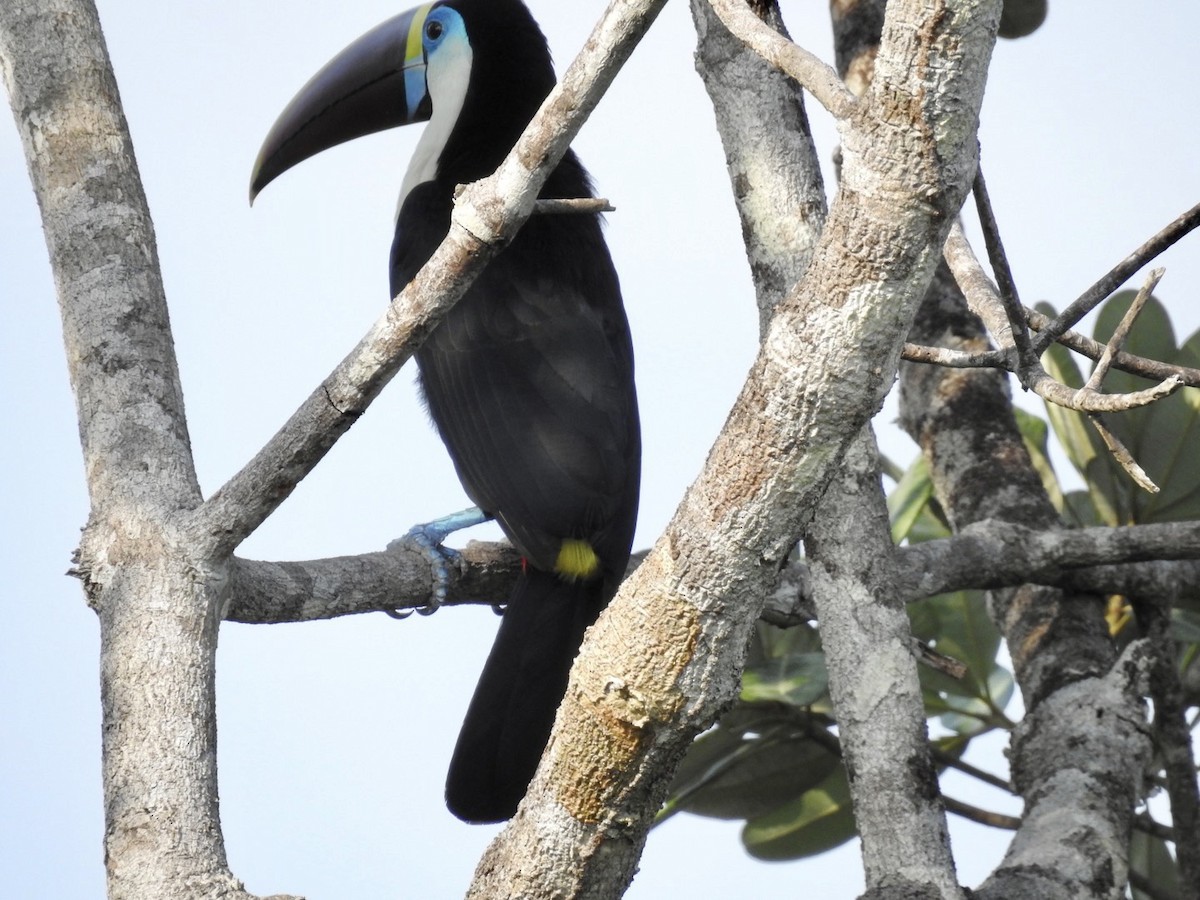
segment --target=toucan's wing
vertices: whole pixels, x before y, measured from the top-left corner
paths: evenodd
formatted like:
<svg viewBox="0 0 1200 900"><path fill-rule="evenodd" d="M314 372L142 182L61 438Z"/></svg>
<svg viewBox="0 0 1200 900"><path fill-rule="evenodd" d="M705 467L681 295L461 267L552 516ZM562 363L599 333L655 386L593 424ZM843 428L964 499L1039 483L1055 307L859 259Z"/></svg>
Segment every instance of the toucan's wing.
<svg viewBox="0 0 1200 900"><path fill-rule="evenodd" d="M426 401L471 498L499 521L534 565L551 569L564 537L590 541L603 560L609 544L626 554L636 506L640 450L631 351L617 280L596 220L571 216L575 221L534 220L486 270L418 352ZM604 560L623 567L624 560Z"/></svg>

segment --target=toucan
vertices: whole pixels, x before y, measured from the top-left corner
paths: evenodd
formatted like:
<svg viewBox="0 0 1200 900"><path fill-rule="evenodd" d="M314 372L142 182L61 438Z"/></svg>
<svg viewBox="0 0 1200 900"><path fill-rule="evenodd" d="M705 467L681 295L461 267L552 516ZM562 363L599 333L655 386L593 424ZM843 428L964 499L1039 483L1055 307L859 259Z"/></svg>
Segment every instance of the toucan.
<svg viewBox="0 0 1200 900"><path fill-rule="evenodd" d="M628 564L638 506L641 446L631 338L618 281L597 214L534 215L438 325L416 354L422 395L470 500L498 525L523 556L520 573L457 739L445 787L449 811L467 822L498 822L513 816L543 753L574 657L586 631L615 593ZM390 261L390 294L397 296L448 233L455 188L488 175L497 168L556 82L546 39L522 0L443 0L416 7L377 26L342 51L302 88L271 129L253 169L250 199L279 174L318 152L358 136L413 122L428 121L403 179ZM542 188L542 198L593 197L590 176L569 150Z"/></svg>

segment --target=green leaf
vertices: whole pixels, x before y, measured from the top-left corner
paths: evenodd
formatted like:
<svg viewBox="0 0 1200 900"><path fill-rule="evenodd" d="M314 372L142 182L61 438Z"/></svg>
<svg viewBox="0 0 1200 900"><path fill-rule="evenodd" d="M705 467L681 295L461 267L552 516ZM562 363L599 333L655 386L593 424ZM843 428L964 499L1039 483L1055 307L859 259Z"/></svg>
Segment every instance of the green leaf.
<svg viewBox="0 0 1200 900"><path fill-rule="evenodd" d="M1155 898L1178 898L1182 892L1177 867L1164 841L1160 838L1146 834L1135 828L1132 833L1129 864L1131 869L1148 881L1155 889L1154 896L1132 887L1133 900L1155 900Z"/></svg>
<svg viewBox="0 0 1200 900"><path fill-rule="evenodd" d="M1000 636L988 615L984 593L977 591L964 591L930 597L908 605L913 634L939 651L965 664L968 670L963 679L955 679L924 666L920 667L921 685L926 689L968 698L989 699L988 685L996 668L995 659L1000 643Z"/></svg>
<svg viewBox="0 0 1200 900"><path fill-rule="evenodd" d="M1102 521L1093 500L1091 492L1084 490L1070 491L1064 497L1064 519L1070 524L1076 527L1092 527L1108 524Z"/></svg>
<svg viewBox="0 0 1200 900"><path fill-rule="evenodd" d="M742 704L723 718L717 727L703 735L690 747L673 780L666 809L725 819L748 819L763 815L796 798L819 784L839 763L838 756L806 735L793 716L782 715L777 707L762 709Z"/></svg>
<svg viewBox="0 0 1200 900"><path fill-rule="evenodd" d="M748 852L756 858L766 860L790 860L820 854L851 839L856 833L845 770L840 764L815 788L768 814L749 821L742 832L742 840Z"/></svg>
<svg viewBox="0 0 1200 900"><path fill-rule="evenodd" d="M1193 611L1176 608L1172 610L1171 627L1171 637L1175 640L1182 643L1200 643L1200 615Z"/></svg>
<svg viewBox="0 0 1200 900"><path fill-rule="evenodd" d="M828 699L828 675L817 631L806 624L784 629L758 622L755 639L751 641L742 680L742 698L748 702L773 701L796 707L828 711L831 705Z"/></svg>
<svg viewBox="0 0 1200 900"><path fill-rule="evenodd" d="M1194 451L1200 440L1200 390L1185 388L1166 398L1144 407L1103 417L1106 425L1113 431L1161 490L1157 495L1136 488L1126 475L1120 483L1118 510L1122 523L1143 523L1200 519L1200 455ZM1195 367L1200 359L1200 332L1190 338L1178 349L1169 316L1157 298L1151 297L1130 332L1125 349L1131 353L1169 363ZM1134 299L1134 291L1119 292L1101 308L1095 331L1095 339L1106 343ZM1106 376L1102 389L1107 393L1123 393L1147 389L1155 382L1113 369Z"/></svg>
<svg viewBox="0 0 1200 900"><path fill-rule="evenodd" d="M894 490L888 495L887 500L893 542L898 544L904 540L933 495L933 486L925 457L922 455L917 457L901 477Z"/></svg>
<svg viewBox="0 0 1200 900"><path fill-rule="evenodd" d="M1119 496L1129 478L1112 460L1103 443L1083 414L1052 404L1046 404L1047 417L1068 459L1088 484L1092 496L1091 501L1097 516L1103 524L1116 525L1121 523L1118 511L1120 507ZM1043 366L1052 377L1069 387L1077 389L1083 386L1085 380L1069 350L1056 344L1050 347L1042 358ZM1056 312L1046 304L1038 304L1038 310L1051 317Z"/></svg>
<svg viewBox="0 0 1200 900"><path fill-rule="evenodd" d="M906 539L910 544L949 536L951 531L935 496L926 460L923 456L918 456L903 474L887 499L893 543L900 543Z"/></svg>
<svg viewBox="0 0 1200 900"><path fill-rule="evenodd" d="M1041 480L1046 493L1059 514L1063 515L1065 503L1063 493L1049 456L1048 447L1049 426L1046 421L1018 407L1012 407L1018 427L1034 468Z"/></svg>
<svg viewBox="0 0 1200 900"><path fill-rule="evenodd" d="M823 653L814 652L798 654L775 660L768 670L744 671L741 696L745 702L780 702L799 707L809 707L826 694L828 689L828 674Z"/></svg>

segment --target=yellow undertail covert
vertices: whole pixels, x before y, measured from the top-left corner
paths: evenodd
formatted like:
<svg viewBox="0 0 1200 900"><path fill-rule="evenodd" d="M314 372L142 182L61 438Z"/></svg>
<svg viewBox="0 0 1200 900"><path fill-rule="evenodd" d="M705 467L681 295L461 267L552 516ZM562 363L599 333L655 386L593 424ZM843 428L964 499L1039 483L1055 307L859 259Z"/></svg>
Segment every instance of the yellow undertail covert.
<svg viewBox="0 0 1200 900"><path fill-rule="evenodd" d="M600 560L591 546L585 541L577 539L568 539L563 541L555 563L555 572L561 576L570 580L593 578L598 573L600 566Z"/></svg>

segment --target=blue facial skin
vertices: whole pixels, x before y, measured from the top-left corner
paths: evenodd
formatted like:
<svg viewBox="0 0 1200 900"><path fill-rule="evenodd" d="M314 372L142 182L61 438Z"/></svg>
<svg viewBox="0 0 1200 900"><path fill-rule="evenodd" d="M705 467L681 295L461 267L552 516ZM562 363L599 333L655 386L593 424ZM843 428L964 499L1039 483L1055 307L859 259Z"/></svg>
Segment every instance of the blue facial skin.
<svg viewBox="0 0 1200 900"><path fill-rule="evenodd" d="M405 66L405 88L409 119L415 118L419 106L427 94L426 67L432 54L436 53L439 47L448 42L468 42L465 25L461 16L456 10L448 7L438 7L423 13L420 9L415 13L412 28L420 30L421 48L421 57L407 59ZM413 41L410 35L409 46L411 52Z"/></svg>

